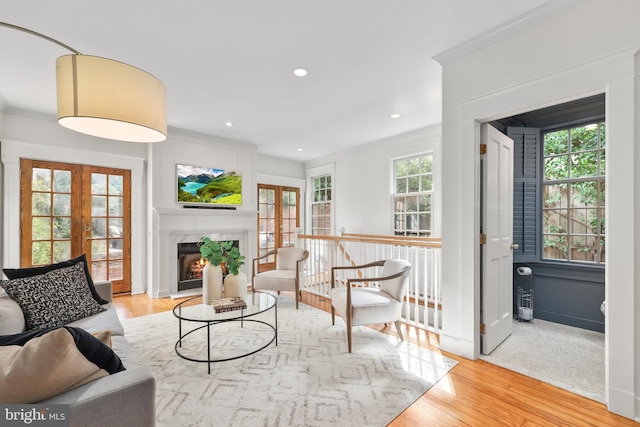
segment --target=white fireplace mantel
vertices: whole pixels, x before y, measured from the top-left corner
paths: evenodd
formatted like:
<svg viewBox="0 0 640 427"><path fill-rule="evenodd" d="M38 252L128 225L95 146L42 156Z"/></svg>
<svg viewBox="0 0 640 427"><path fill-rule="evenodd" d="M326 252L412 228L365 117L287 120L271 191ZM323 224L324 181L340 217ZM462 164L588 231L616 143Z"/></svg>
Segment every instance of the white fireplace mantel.
<svg viewBox="0 0 640 427"><path fill-rule="evenodd" d="M150 255L154 258L150 264L153 268L149 275L151 282L148 287L151 297L158 297L179 296L177 288L178 274L178 262L177 247L178 243L198 242L204 235L216 240L238 240L241 253L245 256L246 263L241 270L250 278L251 260L256 257L257 234L257 213L249 211L218 210L208 209L153 209Z"/></svg>

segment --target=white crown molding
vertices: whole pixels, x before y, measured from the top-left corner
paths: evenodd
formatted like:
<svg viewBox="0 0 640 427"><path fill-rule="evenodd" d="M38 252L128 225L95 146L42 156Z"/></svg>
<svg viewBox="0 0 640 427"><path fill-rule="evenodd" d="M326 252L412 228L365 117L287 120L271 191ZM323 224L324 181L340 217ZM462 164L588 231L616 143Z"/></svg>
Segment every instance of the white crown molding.
<svg viewBox="0 0 640 427"><path fill-rule="evenodd" d="M529 11L503 23L499 26L485 32L469 40L435 55L431 58L444 65L454 60L485 47L543 21L561 12L585 2L587 0L553 0L545 3Z"/></svg>

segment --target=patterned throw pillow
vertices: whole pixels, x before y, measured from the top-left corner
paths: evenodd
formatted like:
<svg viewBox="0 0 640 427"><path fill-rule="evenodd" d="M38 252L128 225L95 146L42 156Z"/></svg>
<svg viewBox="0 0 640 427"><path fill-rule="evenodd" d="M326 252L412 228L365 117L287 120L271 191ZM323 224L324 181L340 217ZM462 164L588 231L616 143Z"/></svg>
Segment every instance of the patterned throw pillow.
<svg viewBox="0 0 640 427"><path fill-rule="evenodd" d="M36 267L22 268L13 269L9 268L2 269L8 279L15 279L28 277L43 274L56 269L67 267L83 262L85 267L84 268L85 273L88 284L93 297L100 305L109 303L99 295L96 289L89 270L86 255L84 254L72 259L48 265Z"/></svg>
<svg viewBox="0 0 640 427"><path fill-rule="evenodd" d="M32 330L63 325L88 316L94 315L106 310L93 299L85 276L84 263L80 262L72 266L61 268L39 275L0 282L0 286L4 288L11 298L16 301L22 310L25 318L27 330Z"/></svg>

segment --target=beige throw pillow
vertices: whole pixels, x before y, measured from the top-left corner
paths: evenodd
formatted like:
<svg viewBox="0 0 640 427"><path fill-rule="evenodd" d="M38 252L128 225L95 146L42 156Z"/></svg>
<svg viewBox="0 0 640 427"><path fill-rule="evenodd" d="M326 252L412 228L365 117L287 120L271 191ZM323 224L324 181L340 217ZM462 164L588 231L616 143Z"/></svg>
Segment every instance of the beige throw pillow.
<svg viewBox="0 0 640 427"><path fill-rule="evenodd" d="M106 371L98 368L95 364L87 360L77 348L71 334L64 328L59 328L31 340L23 346L0 346L0 403L34 403L57 395L97 379L109 375Z"/></svg>

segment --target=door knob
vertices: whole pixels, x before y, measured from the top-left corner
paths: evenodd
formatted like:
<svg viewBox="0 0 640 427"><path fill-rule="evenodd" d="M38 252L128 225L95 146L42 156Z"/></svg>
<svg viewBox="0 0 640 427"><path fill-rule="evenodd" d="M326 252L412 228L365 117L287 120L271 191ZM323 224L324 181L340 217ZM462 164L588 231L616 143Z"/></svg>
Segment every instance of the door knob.
<svg viewBox="0 0 640 427"><path fill-rule="evenodd" d="M515 243L513 243L510 245L512 250L518 250L519 248L519 244Z"/></svg>

